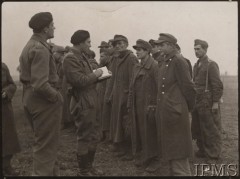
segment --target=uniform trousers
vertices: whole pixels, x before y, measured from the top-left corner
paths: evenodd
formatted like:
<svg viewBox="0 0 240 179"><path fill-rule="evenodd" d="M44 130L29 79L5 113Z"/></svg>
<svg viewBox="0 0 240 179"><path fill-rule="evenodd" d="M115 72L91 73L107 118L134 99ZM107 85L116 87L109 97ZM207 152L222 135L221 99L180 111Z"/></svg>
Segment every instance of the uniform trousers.
<svg viewBox="0 0 240 179"><path fill-rule="evenodd" d="M25 113L29 121L34 133L33 158L33 171L32 176L59 176L59 171L57 158L58 148L59 146L60 128L62 109L63 100L59 98L55 103L50 102L32 90L34 89L30 87L24 89L23 100Z"/></svg>

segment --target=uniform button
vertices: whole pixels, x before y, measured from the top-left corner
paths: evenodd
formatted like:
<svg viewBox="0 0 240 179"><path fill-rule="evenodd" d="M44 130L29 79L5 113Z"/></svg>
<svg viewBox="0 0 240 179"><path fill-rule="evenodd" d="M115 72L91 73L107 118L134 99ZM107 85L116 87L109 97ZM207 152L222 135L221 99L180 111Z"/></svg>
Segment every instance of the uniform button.
<svg viewBox="0 0 240 179"><path fill-rule="evenodd" d="M170 62L172 59L169 59Z"/></svg>
<svg viewBox="0 0 240 179"><path fill-rule="evenodd" d="M162 85L162 87L165 87L165 85Z"/></svg>
<svg viewBox="0 0 240 179"><path fill-rule="evenodd" d="M168 67L168 64L165 66Z"/></svg>
<svg viewBox="0 0 240 179"><path fill-rule="evenodd" d="M164 94L164 92L161 93Z"/></svg>
<svg viewBox="0 0 240 179"><path fill-rule="evenodd" d="M164 80L165 80L164 76L163 79Z"/></svg>

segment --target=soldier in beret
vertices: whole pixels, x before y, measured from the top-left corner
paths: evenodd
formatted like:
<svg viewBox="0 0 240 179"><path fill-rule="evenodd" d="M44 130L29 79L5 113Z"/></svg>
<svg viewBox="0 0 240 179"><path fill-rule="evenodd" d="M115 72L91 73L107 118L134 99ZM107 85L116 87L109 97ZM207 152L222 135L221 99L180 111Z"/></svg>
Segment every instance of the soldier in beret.
<svg viewBox="0 0 240 179"><path fill-rule="evenodd" d="M202 40L196 39L194 42L194 48L196 56L199 60L197 62L194 66L193 71L193 79L195 87L197 93L196 100L196 106L192 114L192 132L193 138L196 142L199 150L195 153L197 157L207 157L207 160L215 160L220 157L222 141L221 138L221 126L220 103L219 101L222 96L223 92L223 84L220 78L220 74L218 64L207 56L208 43Z"/></svg>
<svg viewBox="0 0 240 179"><path fill-rule="evenodd" d="M12 103L12 99L15 93L17 88L11 76L8 68L6 64L2 62L2 77L1 75L2 81L2 92L1 90L2 96L2 148L2 167L3 175L8 176L17 176L18 172L12 167L11 162L13 155L17 153L21 150L19 142L15 124Z"/></svg>
<svg viewBox="0 0 240 179"><path fill-rule="evenodd" d="M154 172L158 169L159 165L159 161L157 159L158 154L157 141L157 133L155 116L157 100L157 84L158 64L150 55L152 48L150 44L146 41L139 39L133 47L136 51L137 57L142 62L135 64L133 69L132 78L130 85L128 99L128 106L130 118L132 119L132 148L133 152L136 156L135 165L138 166L146 167L146 171L150 172Z"/></svg>
<svg viewBox="0 0 240 179"><path fill-rule="evenodd" d="M54 26L52 14L49 12L41 12L34 15L29 22L29 27L33 29L33 35L24 48L20 57L20 66L21 70L20 75L20 80L23 84L23 103L25 112L29 120L34 133L33 158L33 171L32 175L37 176L55 176L59 175L59 170L57 164L57 156L59 144L60 128L63 99L61 93L58 91L57 86L58 79L56 64L52 56L51 48L47 42L47 40L54 37Z"/></svg>
<svg viewBox="0 0 240 179"><path fill-rule="evenodd" d="M114 55L112 63L112 72L113 76L109 80L109 84L106 91L106 102L112 105L110 125L109 124L110 134L110 139L113 143L112 151L117 152L116 156L120 157L124 160L132 160L133 158L131 148L131 122L128 116L127 107L127 101L132 72L134 64L138 63L137 59L133 52L127 49L128 45L128 40L125 36L121 35L115 35L113 43L115 49L118 55Z"/></svg>
<svg viewBox="0 0 240 179"><path fill-rule="evenodd" d="M170 175L177 176L182 176L191 175L191 172L188 158L192 156L192 141L190 123L189 117L189 113L193 108L195 101L195 93L193 83L192 83L186 60L179 54L176 48L177 39L171 34L161 33L159 39L155 43L160 45L160 51L164 52L165 58L160 67L158 75L158 83L157 106L157 112L156 116L158 135L159 152L159 156L169 161L170 167Z"/></svg>
<svg viewBox="0 0 240 179"><path fill-rule="evenodd" d="M91 41L89 32L84 30L78 30L73 34L71 38L71 42L73 46L70 50L70 52L65 56L63 64L64 73L66 76L67 81L72 87L71 91L72 95L70 105L70 111L73 116L77 130L77 158L79 169L78 176L104 175L102 171L95 168L93 166L95 155L99 141L100 131L99 122L97 119L97 103L98 105L97 97L96 84L98 81L98 79L103 73L101 69L96 69L93 73L93 69L89 61L88 51L91 46Z"/></svg>

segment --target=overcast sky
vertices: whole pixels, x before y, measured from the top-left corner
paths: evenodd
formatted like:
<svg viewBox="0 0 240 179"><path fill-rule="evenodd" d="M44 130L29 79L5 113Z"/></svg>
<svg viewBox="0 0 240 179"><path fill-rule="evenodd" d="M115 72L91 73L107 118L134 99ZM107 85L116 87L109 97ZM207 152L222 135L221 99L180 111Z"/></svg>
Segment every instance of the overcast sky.
<svg viewBox="0 0 240 179"><path fill-rule="evenodd" d="M193 51L194 39L201 39L205 40L209 43L208 56L219 64L221 74L226 72L230 75L237 75L238 67L238 27L237 2L155 2L108 2L104 2L4 2L2 5L2 61L6 63L9 68L12 75L18 75L16 69L19 64L19 57L23 48L32 35L32 29L28 28L28 23L31 17L36 13L50 11L53 15L54 23L56 28L55 33L55 37L51 40L54 44L65 46L70 45L70 38L75 31L80 29L89 30L92 43L92 48L99 59L99 49L97 48L103 40L107 41L112 38L116 34L121 34L127 37L129 41L129 49L136 53L132 47L136 42L137 39L149 40L158 38L160 33L169 33L173 35L177 38L182 50L182 54L194 64L197 60Z"/></svg>

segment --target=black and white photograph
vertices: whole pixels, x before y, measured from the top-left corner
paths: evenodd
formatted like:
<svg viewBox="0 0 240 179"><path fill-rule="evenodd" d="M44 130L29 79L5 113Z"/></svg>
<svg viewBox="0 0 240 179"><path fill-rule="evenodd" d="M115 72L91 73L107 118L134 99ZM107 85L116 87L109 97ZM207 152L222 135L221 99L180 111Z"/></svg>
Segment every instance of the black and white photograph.
<svg viewBox="0 0 240 179"><path fill-rule="evenodd" d="M17 176L102 176L228 176L233 177L239 175L238 83L238 1L66 1L8 2L4 1L2 5L1 29L2 103L1 135L2 164L1 173L2 177Z"/></svg>

